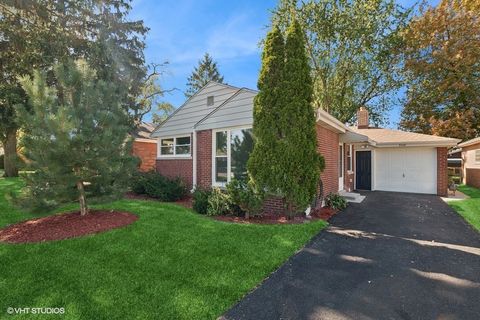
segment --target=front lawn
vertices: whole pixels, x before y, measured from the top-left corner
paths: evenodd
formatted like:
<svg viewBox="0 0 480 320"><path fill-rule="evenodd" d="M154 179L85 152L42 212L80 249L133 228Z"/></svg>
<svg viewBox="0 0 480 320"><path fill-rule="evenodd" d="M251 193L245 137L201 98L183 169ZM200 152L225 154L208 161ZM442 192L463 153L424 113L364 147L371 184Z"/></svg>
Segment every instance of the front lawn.
<svg viewBox="0 0 480 320"><path fill-rule="evenodd" d="M449 205L465 218L464 219L480 232L480 189L464 185L460 185L458 189L462 192L470 197L470 199L449 202Z"/></svg>
<svg viewBox="0 0 480 320"><path fill-rule="evenodd" d="M320 221L296 225L253 225L224 223L196 214L189 210L172 204L138 200L122 200L98 207L134 212L140 217L135 223L124 228L86 237L60 241L34 244L0 244L0 318L5 318L7 307L65 307L65 314L61 318L75 319L215 319L253 288L302 246L326 224ZM20 179L0 179L0 227L35 216L18 211L7 202L4 195L7 191L20 188ZM19 318L30 318L32 315L20 315ZM42 319L41 315L36 315L35 319Z"/></svg>

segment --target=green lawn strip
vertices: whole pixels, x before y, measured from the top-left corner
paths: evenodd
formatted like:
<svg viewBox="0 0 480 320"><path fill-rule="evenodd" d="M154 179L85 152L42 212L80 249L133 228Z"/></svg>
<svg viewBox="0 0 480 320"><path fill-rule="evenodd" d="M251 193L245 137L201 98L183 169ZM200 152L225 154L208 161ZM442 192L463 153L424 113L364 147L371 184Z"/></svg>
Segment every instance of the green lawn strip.
<svg viewBox="0 0 480 320"><path fill-rule="evenodd" d="M89 318L102 319L157 319L214 319L227 310L300 248L326 224L322 221L293 225L252 225L224 223L202 216L179 206L152 201L132 200L120 200L97 208L124 210L137 214L139 218L135 223L124 228L79 238L38 244L0 245L0 318L6 316L6 307L65 307L67 319ZM34 217L12 207L4 198L0 197L0 226ZM19 179L0 179L0 195L22 184ZM27 314L12 318L30 318ZM40 319L53 316L35 316Z"/></svg>
<svg viewBox="0 0 480 320"><path fill-rule="evenodd" d="M453 201L449 202L449 205L462 216L464 217L464 219L480 232L480 189L464 185L460 185L457 189L470 197L469 199L457 201Z"/></svg>

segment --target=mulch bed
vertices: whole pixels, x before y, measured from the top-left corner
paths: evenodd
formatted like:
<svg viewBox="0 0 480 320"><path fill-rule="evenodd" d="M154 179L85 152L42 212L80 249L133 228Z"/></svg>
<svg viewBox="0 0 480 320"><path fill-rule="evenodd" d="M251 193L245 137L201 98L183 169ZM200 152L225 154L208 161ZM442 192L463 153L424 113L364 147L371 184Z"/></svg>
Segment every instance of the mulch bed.
<svg viewBox="0 0 480 320"><path fill-rule="evenodd" d="M245 219L244 217L230 216L215 216L214 219L219 221L235 223L258 224L294 224L307 223L313 220L321 219L327 221L338 211L330 208L322 208L316 209L311 211L310 217L300 216L296 216L289 220L287 216L280 214L275 214L263 215L259 217L252 217L249 219Z"/></svg>
<svg viewBox="0 0 480 320"><path fill-rule="evenodd" d="M0 230L0 241L10 243L30 243L59 240L78 237L86 235L98 233L128 225L136 221L138 216L125 212L97 210L90 210L90 213L85 216L81 216L79 212L73 212L49 216L25 221L8 226Z"/></svg>
<svg viewBox="0 0 480 320"><path fill-rule="evenodd" d="M327 221L334 215L337 213L337 210L325 207L312 210L309 217L301 216L297 216L292 219L288 219L288 217L283 214L265 214L259 217L250 217L250 219L244 219L246 218L231 215L223 216L214 216L213 219L225 222L252 224L250 223L259 224L294 224L307 223L312 220L316 220L321 219ZM146 200L159 201L159 200L146 195L142 195L131 192L125 193L125 198L137 200ZM177 204L189 209L192 209L193 200L191 196L171 203Z"/></svg>

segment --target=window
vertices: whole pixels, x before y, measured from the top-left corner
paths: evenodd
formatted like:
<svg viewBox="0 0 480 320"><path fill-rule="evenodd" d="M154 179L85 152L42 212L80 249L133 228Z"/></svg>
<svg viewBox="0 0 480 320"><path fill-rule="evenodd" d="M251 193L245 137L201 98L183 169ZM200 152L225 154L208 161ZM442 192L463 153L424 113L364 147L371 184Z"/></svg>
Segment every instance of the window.
<svg viewBox="0 0 480 320"><path fill-rule="evenodd" d="M227 131L216 132L215 139L216 137L215 153L215 181L222 183L227 182L228 178L228 146Z"/></svg>
<svg viewBox="0 0 480 320"><path fill-rule="evenodd" d="M160 144L160 156L190 156L191 152L191 136L185 136L183 137L167 138L161 139Z"/></svg>
<svg viewBox="0 0 480 320"><path fill-rule="evenodd" d="M353 159L352 154L353 150L352 145L349 145L347 151L347 171L352 171L353 169Z"/></svg>
<svg viewBox="0 0 480 320"><path fill-rule="evenodd" d="M480 149L476 150L475 151L475 161L476 163L480 163Z"/></svg>
<svg viewBox="0 0 480 320"><path fill-rule="evenodd" d="M344 162L343 155L344 157L343 150L343 145L340 145L339 148L339 178L343 178Z"/></svg>
<svg viewBox="0 0 480 320"><path fill-rule="evenodd" d="M207 99L207 106L211 106L214 105L214 96L208 96Z"/></svg>
<svg viewBox="0 0 480 320"><path fill-rule="evenodd" d="M250 153L253 149L253 138L252 131L249 127L248 129L237 129L220 131L216 132L214 137L215 141L214 162L214 182L217 184L223 185L230 181L232 178L239 179L245 178L247 175L247 163Z"/></svg>

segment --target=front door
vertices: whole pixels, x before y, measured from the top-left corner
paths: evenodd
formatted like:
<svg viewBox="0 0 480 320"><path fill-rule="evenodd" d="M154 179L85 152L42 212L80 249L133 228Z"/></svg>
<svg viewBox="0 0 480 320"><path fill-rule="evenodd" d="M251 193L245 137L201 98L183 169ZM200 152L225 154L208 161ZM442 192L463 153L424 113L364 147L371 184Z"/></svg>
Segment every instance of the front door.
<svg viewBox="0 0 480 320"><path fill-rule="evenodd" d="M344 171L344 151L343 144L340 144L339 147L339 169L338 167L339 172L338 177L339 175L339 191L343 190L344 188L344 177L343 179Z"/></svg>
<svg viewBox="0 0 480 320"><path fill-rule="evenodd" d="M371 190L371 151L356 151L356 189L363 190Z"/></svg>

